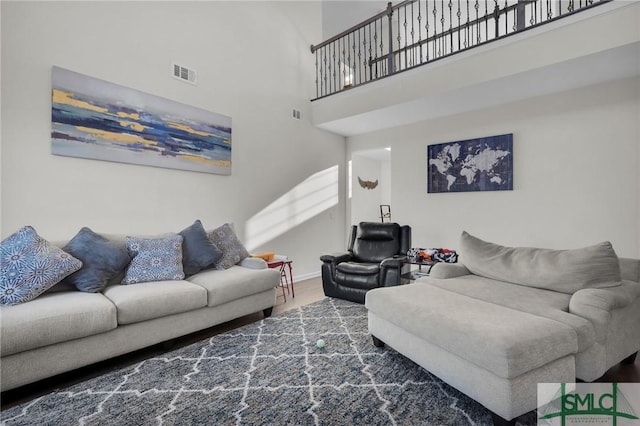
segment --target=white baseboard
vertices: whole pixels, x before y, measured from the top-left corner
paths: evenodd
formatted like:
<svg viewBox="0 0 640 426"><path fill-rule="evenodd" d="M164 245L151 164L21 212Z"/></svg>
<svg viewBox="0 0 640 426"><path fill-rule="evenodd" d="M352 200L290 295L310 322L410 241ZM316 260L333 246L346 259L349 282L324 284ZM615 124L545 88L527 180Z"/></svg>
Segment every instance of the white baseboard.
<svg viewBox="0 0 640 426"><path fill-rule="evenodd" d="M316 278L321 276L321 272L319 271L315 271L317 272L313 272L305 274L298 275L294 275L294 282L297 282L309 279Z"/></svg>

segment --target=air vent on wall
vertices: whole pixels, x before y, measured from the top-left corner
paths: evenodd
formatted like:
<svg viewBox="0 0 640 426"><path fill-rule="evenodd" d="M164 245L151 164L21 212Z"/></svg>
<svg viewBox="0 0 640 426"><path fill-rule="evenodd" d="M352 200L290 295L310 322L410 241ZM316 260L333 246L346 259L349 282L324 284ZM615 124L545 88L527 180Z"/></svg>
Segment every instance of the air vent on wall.
<svg viewBox="0 0 640 426"><path fill-rule="evenodd" d="M196 75L196 71L187 67L183 66L173 63L172 66L172 76L177 79L186 82L196 85L197 79Z"/></svg>

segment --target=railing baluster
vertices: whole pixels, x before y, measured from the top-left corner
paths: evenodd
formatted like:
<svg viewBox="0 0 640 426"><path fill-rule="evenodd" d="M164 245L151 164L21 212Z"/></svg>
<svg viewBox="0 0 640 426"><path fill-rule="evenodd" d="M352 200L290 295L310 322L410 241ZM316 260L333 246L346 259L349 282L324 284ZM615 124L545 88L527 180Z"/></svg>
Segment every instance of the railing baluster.
<svg viewBox="0 0 640 426"><path fill-rule="evenodd" d="M429 18L430 14L429 9L429 1L425 0L425 21L426 43L426 60L428 63L430 58L429 53Z"/></svg>
<svg viewBox="0 0 640 426"><path fill-rule="evenodd" d="M397 17L397 33L396 40L398 44L398 57L393 66L398 66L398 64L401 64L402 56L401 57L402 51L400 51L402 38L401 35L401 23L400 25L401 14L398 10ZM389 55L391 56L394 50L392 47L392 38L389 39L390 47L390 51ZM390 25L394 21L389 20ZM405 39L406 37L406 25L405 27ZM406 54L406 49L405 52Z"/></svg>
<svg viewBox="0 0 640 426"><path fill-rule="evenodd" d="M465 48L469 48L473 46L473 25L472 15L473 6L470 10L470 5L468 1L467 3L467 14L466 31Z"/></svg>
<svg viewBox="0 0 640 426"><path fill-rule="evenodd" d="M327 62L326 57L326 47L323 47L323 49L324 59L323 57L324 64L323 68L324 72L324 82L323 86L324 90L323 94L325 95L327 94L327 90L326 85L327 84L326 77Z"/></svg>
<svg viewBox="0 0 640 426"><path fill-rule="evenodd" d="M480 30L479 10L479 6L480 8L479 2L480 1L476 0L475 6L476 14L476 23L477 21L476 30L476 44L479 44L480 42L480 34L481 28Z"/></svg>
<svg viewBox="0 0 640 426"><path fill-rule="evenodd" d="M457 5L458 7L456 15L457 15L458 21L458 28L462 27L461 26L461 17L460 0L458 0ZM460 33L458 30L457 36L458 44L458 49L456 50L460 51L461 49L461 38Z"/></svg>
<svg viewBox="0 0 640 426"><path fill-rule="evenodd" d="M448 6L449 8L449 27L450 35L449 33L450 39L450 48L449 53L453 53L453 14L452 9L453 3L452 5L452 0L449 0Z"/></svg>
<svg viewBox="0 0 640 426"><path fill-rule="evenodd" d="M351 85L356 84L356 75L357 71L356 66L356 52L355 47L356 33L353 33L349 36L351 37L351 41L349 45L351 46L351 50L349 50L349 62L351 70ZM352 57L353 58L353 62L351 62Z"/></svg>
<svg viewBox="0 0 640 426"><path fill-rule="evenodd" d="M413 56L413 52L408 52L408 40L406 31L407 19L407 10L405 5L404 11L405 13L405 68L410 68L414 63ZM410 33L411 37L411 46L414 42L413 29L413 3L411 6L411 21L412 25ZM409 63L407 63L407 56L409 59Z"/></svg>
<svg viewBox="0 0 640 426"><path fill-rule="evenodd" d="M488 26L489 28L488 17L488 2L489 1L485 0L485 13L484 17L485 27L485 41L489 39Z"/></svg>
<svg viewBox="0 0 640 426"><path fill-rule="evenodd" d="M331 44L332 48L332 50L330 54L331 56L331 63L330 70L332 86L334 91L338 90L337 89L336 82L335 60L335 52L336 48L335 43L335 42Z"/></svg>
<svg viewBox="0 0 640 426"><path fill-rule="evenodd" d="M346 77L345 57L344 40L342 39L337 40L338 46L338 86L341 90L343 88Z"/></svg>
<svg viewBox="0 0 640 426"><path fill-rule="evenodd" d="M374 54L375 74L375 78L378 78L378 60L377 62L378 56L378 50L377 52L378 47L377 38L378 38L377 33L377 22L376 20L374 27L374 33L373 37L374 47Z"/></svg>
<svg viewBox="0 0 640 426"><path fill-rule="evenodd" d="M354 79L353 74L353 68L351 60L351 52L352 47L351 42L352 34L348 34L347 37L347 44L346 42L347 47L346 51L347 53L347 73L348 77L345 81L345 84L349 87L353 86L352 85L352 80Z"/></svg>
<svg viewBox="0 0 640 426"><path fill-rule="evenodd" d="M359 85L362 81L361 56L361 29L358 29L356 34L354 34L354 85Z"/></svg>
<svg viewBox="0 0 640 426"><path fill-rule="evenodd" d="M411 38L411 42L410 47L411 45L410 58L410 64L406 68L411 68L417 64L415 37L415 28L414 30L415 16L414 3L411 3L411 29L410 34ZM419 1L418 4L419 6Z"/></svg>

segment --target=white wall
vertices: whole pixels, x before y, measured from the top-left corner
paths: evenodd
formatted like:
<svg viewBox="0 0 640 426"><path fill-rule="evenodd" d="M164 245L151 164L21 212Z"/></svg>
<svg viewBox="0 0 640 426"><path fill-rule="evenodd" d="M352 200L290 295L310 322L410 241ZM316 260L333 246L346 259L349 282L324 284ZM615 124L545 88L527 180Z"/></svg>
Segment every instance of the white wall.
<svg viewBox="0 0 640 426"><path fill-rule="evenodd" d="M315 2L1 2L2 35L2 198L1 235L5 236L30 223L46 240L69 239L84 225L102 233L149 234L180 231L199 217L208 229L233 220L242 239L245 235L245 222L314 173L336 166L339 170L339 203L254 250L268 250L291 255L297 276L318 273L321 252L343 250L345 197L344 138L315 129L309 122L310 99L315 90L313 61L308 46L322 37L321 6ZM50 155L51 69L53 65L229 116L233 119L233 169L231 177ZM172 60L198 70L198 85L194 87L171 78L169 70ZM292 107L302 111L302 120L291 119Z"/></svg>
<svg viewBox="0 0 640 426"><path fill-rule="evenodd" d="M315 45L338 34L360 23L381 12L386 10L388 1L384 0L342 0L338 1L322 1L323 29L323 38L314 42Z"/></svg>
<svg viewBox="0 0 640 426"><path fill-rule="evenodd" d="M640 257L640 79L633 78L536 98L505 105L348 138L348 152L366 148L387 146L392 140L392 201L394 222L413 225L413 245L458 248L460 232L465 230L481 238L501 244L558 248L576 248L609 239L620 256ZM430 194L426 193L426 147L430 144L494 135L513 132L514 142L514 191Z"/></svg>
<svg viewBox="0 0 640 426"><path fill-rule="evenodd" d="M380 204L384 204L391 205L392 184L391 186L392 179L390 155L389 158L381 161L380 164L380 174L381 178L380 187Z"/></svg>

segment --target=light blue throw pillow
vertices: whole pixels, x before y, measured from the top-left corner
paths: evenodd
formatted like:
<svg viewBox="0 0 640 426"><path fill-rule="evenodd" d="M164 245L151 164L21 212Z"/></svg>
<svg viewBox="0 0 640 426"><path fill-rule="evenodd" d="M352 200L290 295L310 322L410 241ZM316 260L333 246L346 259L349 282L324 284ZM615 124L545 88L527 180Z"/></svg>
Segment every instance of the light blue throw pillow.
<svg viewBox="0 0 640 426"><path fill-rule="evenodd" d="M82 268L82 262L59 248L49 243L38 235L34 228L30 226L25 226L1 242L0 247L1 274L0 281L0 305L14 305L30 301L55 285L68 275Z"/></svg>
<svg viewBox="0 0 640 426"><path fill-rule="evenodd" d="M249 256L248 252L236 235L234 229L230 224L227 223L219 227L208 233L209 238L215 246L223 252L221 259L216 264L216 269L220 270L227 269L237 264Z"/></svg>
<svg viewBox="0 0 640 426"><path fill-rule="evenodd" d="M132 284L153 281L180 280L185 277L183 270L182 259L182 247L183 239L182 235L173 234L165 236L152 238L133 237L129 236L125 238L131 261L126 271L122 284Z"/></svg>
<svg viewBox="0 0 640 426"><path fill-rule="evenodd" d="M130 262L130 258L126 249L115 244L104 237L94 232L89 227L83 227L62 249L83 262L82 268L64 279L63 283L75 286L78 290L86 292L101 292L110 280L121 274Z"/></svg>

